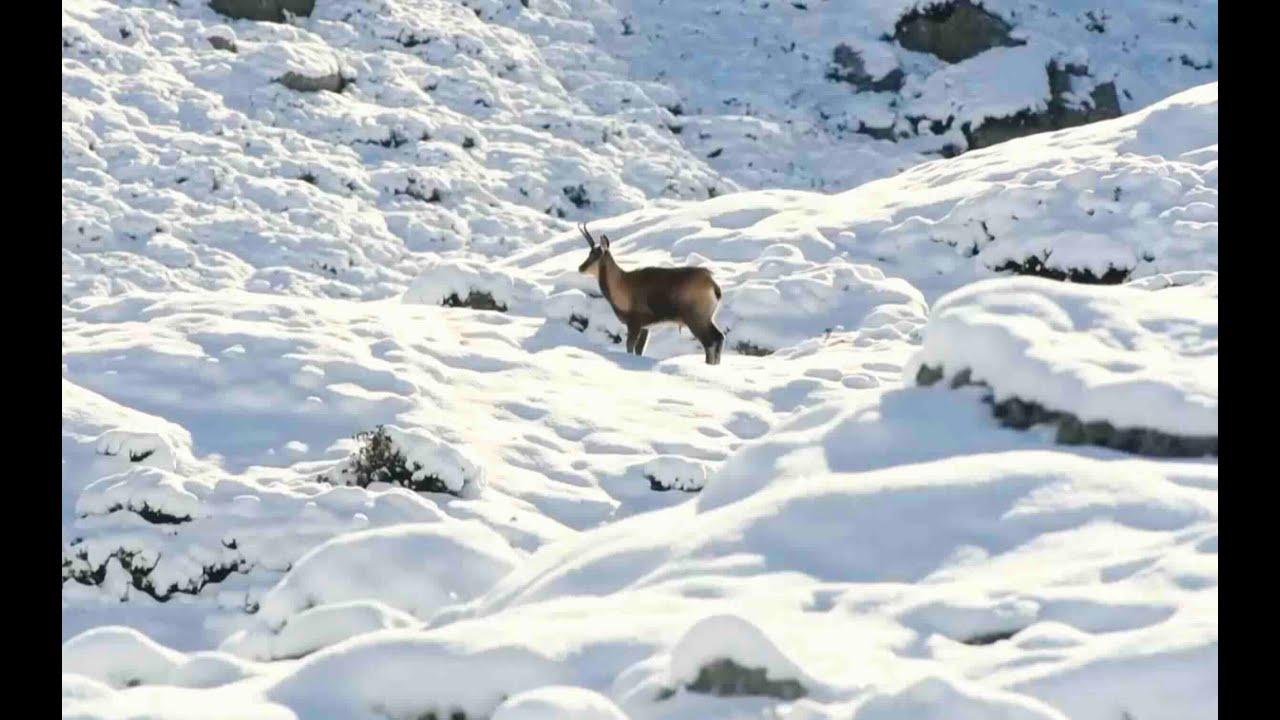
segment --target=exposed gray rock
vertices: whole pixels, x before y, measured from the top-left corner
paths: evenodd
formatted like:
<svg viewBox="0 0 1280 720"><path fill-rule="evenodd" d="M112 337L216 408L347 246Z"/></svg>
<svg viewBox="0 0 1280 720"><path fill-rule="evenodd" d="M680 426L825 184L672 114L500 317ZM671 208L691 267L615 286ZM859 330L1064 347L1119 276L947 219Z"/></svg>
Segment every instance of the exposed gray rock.
<svg viewBox="0 0 1280 720"><path fill-rule="evenodd" d="M294 72L288 72L276 81L290 89L301 92L313 92L326 91L340 93L349 84L349 80L337 72L317 77L310 77Z"/></svg>
<svg viewBox="0 0 1280 720"><path fill-rule="evenodd" d="M1035 402L1013 397L997 402L988 394L984 401L991 405L993 414L1004 427L1022 430L1038 425L1056 425L1055 442L1066 445L1093 445L1149 457L1218 457L1218 436L1182 436L1146 428L1117 428L1107 421L1083 422L1074 415L1049 409ZM935 384L946 376L943 368L921 365L915 380L918 386L929 386ZM983 382L972 380L970 371L966 368L956 374L949 385L953 388L968 386L990 387Z"/></svg>
<svg viewBox="0 0 1280 720"><path fill-rule="evenodd" d="M901 90L905 77L901 68L895 68L880 78L875 78L867 72L861 54L846 44L840 43L834 48L832 61L826 75L827 79L851 84L860 92L866 91L875 92L897 92Z"/></svg>
<svg viewBox="0 0 1280 720"><path fill-rule="evenodd" d="M957 0L937 4L909 12L896 23L893 39L906 49L930 54L950 63L957 63L995 47L1023 46L1026 42L1009 37L1012 26L1000 17L967 0Z"/></svg>
<svg viewBox="0 0 1280 720"><path fill-rule="evenodd" d="M697 678L685 688L690 691L720 696L764 696L787 700L794 700L808 695L806 689L795 679L770 680L764 668L747 668L727 658L709 663L700 669Z"/></svg>
<svg viewBox="0 0 1280 720"><path fill-rule="evenodd" d="M238 51L235 41L232 39L218 35L214 35L207 38L210 45L216 49L227 51L234 53Z"/></svg>
<svg viewBox="0 0 1280 720"><path fill-rule="evenodd" d="M1050 97L1044 110L1038 112L1027 109L1006 117L984 119L976 128L967 123L960 127L971 149L986 147L1019 137L1077 126L1121 116L1120 104L1114 82L1106 82L1095 85L1090 91L1088 103L1076 105L1068 103L1068 96L1075 92L1076 79L1089 77L1088 67L1069 64L1063 65L1051 61L1046 69Z"/></svg>
<svg viewBox="0 0 1280 720"><path fill-rule="evenodd" d="M315 0L210 0L209 6L215 11L229 18L277 22L285 22L288 14L303 17L310 16L314 9Z"/></svg>

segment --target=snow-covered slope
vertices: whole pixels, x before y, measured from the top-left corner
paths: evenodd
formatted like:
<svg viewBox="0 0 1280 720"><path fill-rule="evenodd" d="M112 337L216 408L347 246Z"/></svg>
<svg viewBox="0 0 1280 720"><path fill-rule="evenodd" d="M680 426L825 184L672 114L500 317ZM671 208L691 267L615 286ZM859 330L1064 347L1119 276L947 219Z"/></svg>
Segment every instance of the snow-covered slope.
<svg viewBox="0 0 1280 720"><path fill-rule="evenodd" d="M230 19L199 0L63 3L63 716L81 718L740 718L1201 718L1217 714L1217 3L1115 1L1106 8L1012 0L931 8L909 2L676 2L672 0L317 0L310 15L281 23ZM725 290L717 317L730 346L722 365L709 367L689 333L656 328L643 358L622 353L620 324L579 266L587 253L573 220L611 237L621 265L705 265ZM1170 436L1211 454L1096 435L1098 427ZM1124 116L982 147L1004 136L1114 115Z"/></svg>

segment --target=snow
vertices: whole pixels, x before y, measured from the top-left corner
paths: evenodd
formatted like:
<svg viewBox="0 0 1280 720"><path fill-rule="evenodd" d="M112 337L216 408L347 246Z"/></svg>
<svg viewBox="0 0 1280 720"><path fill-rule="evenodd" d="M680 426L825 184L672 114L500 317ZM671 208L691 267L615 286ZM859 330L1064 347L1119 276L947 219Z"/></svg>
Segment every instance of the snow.
<svg viewBox="0 0 1280 720"><path fill-rule="evenodd" d="M1012 397L1038 402L1054 410L1073 414L1084 422L1106 421L1117 427L1151 428L1183 436L1218 436L1218 289L1216 279L1151 292L1135 288L1075 285L1034 278L977 282L943 297L933 306L921 350L905 371L911 377L920 366L940 367L948 377L968 368L973 380L990 384L997 402Z"/></svg>
<svg viewBox="0 0 1280 720"><path fill-rule="evenodd" d="M1217 438L1217 3L986 2L1024 45L994 47L954 65L882 39L916 2L673 3L656 0L327 1L284 24L228 19L205 4L73 0L63 4L62 396L63 716L74 718L440 718L693 720L728 718L1203 718L1217 715L1217 457L1166 460L1095 446L1057 444L1049 428L1003 428L982 399L1018 397L1083 419ZM727 335L724 364L709 367L688 331L656 327L641 358L622 351L623 326L579 265L587 255L575 221L609 237L621 267L693 265L709 269L725 292L714 319ZM1046 105L1048 63L1087 65L1066 101L1113 82L1123 117L938 158L945 146L968 147L961 126ZM447 493L351 479L369 433L381 427L419 480L436 477ZM805 689L803 698L721 693L695 680L722 659ZM838 44L855 51L872 81L901 70L903 89L869 92L827 77ZM924 364L989 387L916 386ZM897 134L888 142L855 132L863 125Z"/></svg>
<svg viewBox="0 0 1280 720"><path fill-rule="evenodd" d="M730 615L719 615L702 619L690 628L671 651L671 679L680 685L692 683L704 667L718 660L730 659L745 667L764 669L769 680L799 680L803 686L813 686L813 681L752 622Z"/></svg>
<svg viewBox="0 0 1280 720"><path fill-rule="evenodd" d="M289 616L283 622L283 627L273 628L265 621L257 627L241 630L222 643L222 649L246 657L262 660L298 658L355 636L384 629L409 627L419 624L413 616L376 600L351 600L318 605Z"/></svg>
<svg viewBox="0 0 1280 720"><path fill-rule="evenodd" d="M504 701L493 713L492 720L555 720L568 717L583 720L626 720L626 715L607 698L599 694L583 688L567 686L546 686L518 694Z"/></svg>
<svg viewBox="0 0 1280 720"><path fill-rule="evenodd" d="M972 684L933 677L916 682L898 692L872 697L860 705L854 715L855 720L898 720L902 718L972 720L990 719L1013 720L1063 720L1067 716L1047 705L1010 693L993 692Z"/></svg>
<svg viewBox="0 0 1280 720"><path fill-rule="evenodd" d="M476 521L449 522L399 525L343 534L316 547L297 561L286 576L263 597L258 617L269 626L281 626L290 616L305 609L328 603L370 598L425 619L445 604L469 599L481 593L514 567L519 557L498 534Z"/></svg>
<svg viewBox="0 0 1280 720"><path fill-rule="evenodd" d="M136 630L123 627L101 627L83 633L64 644L62 654L63 671L85 676L117 689L138 684L163 682L183 660L182 655L157 643Z"/></svg>
<svg viewBox="0 0 1280 720"><path fill-rule="evenodd" d="M483 469L462 452L437 438L417 430L388 425L383 429L395 450L401 454L407 467L413 470L411 477L413 482L422 482L429 478L435 478L452 494L474 497L481 493L485 484ZM329 481L340 485L346 478L342 477L351 460L323 475Z"/></svg>

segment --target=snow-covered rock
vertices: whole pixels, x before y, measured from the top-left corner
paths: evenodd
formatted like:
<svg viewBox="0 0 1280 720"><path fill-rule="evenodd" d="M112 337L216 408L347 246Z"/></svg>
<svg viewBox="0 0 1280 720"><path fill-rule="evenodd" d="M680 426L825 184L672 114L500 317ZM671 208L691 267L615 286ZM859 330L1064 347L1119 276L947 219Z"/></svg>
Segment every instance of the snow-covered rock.
<svg viewBox="0 0 1280 720"><path fill-rule="evenodd" d="M1176 285L1156 292L1128 287L1102 287L1061 283L1035 278L983 281L946 295L933 307L921 350L906 368L908 378L932 370L951 380L966 370L971 382L990 386L996 406L1012 398L1042 405L1050 411L1069 414L1083 424L1108 423L1118 429L1157 430L1171 436L1216 439L1218 432L1218 288L1216 277L1192 284Z"/></svg>

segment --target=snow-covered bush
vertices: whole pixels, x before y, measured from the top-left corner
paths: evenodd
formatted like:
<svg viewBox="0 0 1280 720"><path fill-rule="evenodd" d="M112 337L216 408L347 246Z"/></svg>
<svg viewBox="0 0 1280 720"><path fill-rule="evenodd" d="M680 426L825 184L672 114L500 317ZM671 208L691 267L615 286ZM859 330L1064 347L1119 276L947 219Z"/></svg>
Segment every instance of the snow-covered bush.
<svg viewBox="0 0 1280 720"><path fill-rule="evenodd" d="M357 450L345 461L322 475L323 481L366 488L374 483L397 485L418 492L446 493L458 496L473 496L479 493L485 481L481 468L457 450L418 430L379 425L373 430L356 433L355 438L359 444Z"/></svg>

